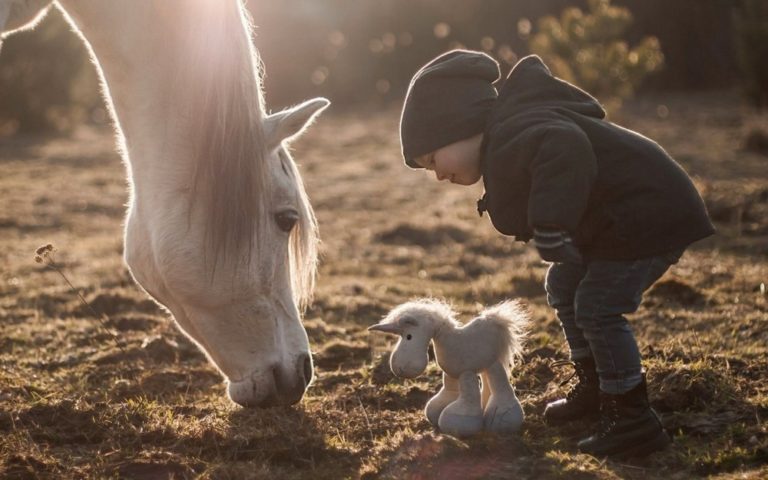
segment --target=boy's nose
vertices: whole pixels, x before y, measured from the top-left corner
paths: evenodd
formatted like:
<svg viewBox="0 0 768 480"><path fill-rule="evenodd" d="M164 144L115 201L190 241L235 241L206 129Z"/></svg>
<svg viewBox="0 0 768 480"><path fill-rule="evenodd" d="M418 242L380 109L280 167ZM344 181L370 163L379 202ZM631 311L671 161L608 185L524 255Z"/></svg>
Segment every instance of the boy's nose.
<svg viewBox="0 0 768 480"><path fill-rule="evenodd" d="M446 179L447 177L444 173L438 172L436 170L435 174L438 181L442 181Z"/></svg>

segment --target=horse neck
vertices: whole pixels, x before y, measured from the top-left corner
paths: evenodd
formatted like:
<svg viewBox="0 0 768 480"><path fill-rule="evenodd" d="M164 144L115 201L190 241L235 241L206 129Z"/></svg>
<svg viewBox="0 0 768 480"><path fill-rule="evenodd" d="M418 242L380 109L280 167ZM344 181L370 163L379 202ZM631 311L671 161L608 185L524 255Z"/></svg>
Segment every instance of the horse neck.
<svg viewBox="0 0 768 480"><path fill-rule="evenodd" d="M189 14L198 6L194 0L185 0L186 14L181 14L170 7L174 2L123 1L83 2L76 0L59 0L63 8L80 31L98 65L107 103L114 120L122 153L133 188L132 205L143 199L151 199L150 209L156 209L158 201L173 204L192 187L195 166L190 160L194 155L187 140L202 132L193 132L194 121L181 98L194 98L196 90L202 92L205 64L196 64L188 45L202 42L199 27L205 23L204 8L200 14ZM230 46L250 42L245 26L241 24L236 28L228 28L226 35L233 37ZM208 5L217 4L222 8L240 8L238 0L226 2L202 2ZM251 55L243 55L244 68L256 72ZM254 94L259 93L257 76L253 75ZM211 28L224 28L220 23Z"/></svg>
<svg viewBox="0 0 768 480"><path fill-rule="evenodd" d="M444 319L433 321L433 333L432 337L435 344L449 342L456 336L458 329L456 325L449 321Z"/></svg>

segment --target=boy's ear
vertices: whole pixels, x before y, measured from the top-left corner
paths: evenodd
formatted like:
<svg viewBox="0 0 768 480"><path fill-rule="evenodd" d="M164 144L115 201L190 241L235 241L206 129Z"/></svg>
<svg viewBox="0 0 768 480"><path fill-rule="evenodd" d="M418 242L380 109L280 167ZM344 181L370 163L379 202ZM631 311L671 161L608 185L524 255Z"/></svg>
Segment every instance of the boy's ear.
<svg viewBox="0 0 768 480"><path fill-rule="evenodd" d="M50 0L0 0L0 42L9 35L18 31L34 27L45 15L53 2Z"/></svg>
<svg viewBox="0 0 768 480"><path fill-rule="evenodd" d="M322 111L330 105L330 101L320 97L305 102L299 105L267 116L265 120L265 134L267 143L270 149L278 146L282 141L291 139L301 134Z"/></svg>

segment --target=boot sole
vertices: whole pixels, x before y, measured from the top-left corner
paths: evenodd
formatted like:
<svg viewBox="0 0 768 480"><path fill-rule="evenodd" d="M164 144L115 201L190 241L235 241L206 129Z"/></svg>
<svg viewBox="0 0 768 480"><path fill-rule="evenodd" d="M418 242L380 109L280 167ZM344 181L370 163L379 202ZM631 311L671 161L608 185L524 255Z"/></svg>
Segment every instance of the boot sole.
<svg viewBox="0 0 768 480"><path fill-rule="evenodd" d="M561 427L568 426L575 423L580 422L594 423L599 420L600 416L599 412L589 412L577 416L561 418L551 418L543 417L544 422L547 426L554 427Z"/></svg>
<svg viewBox="0 0 768 480"><path fill-rule="evenodd" d="M651 439L641 444L620 452L609 455L611 457L624 460L635 458L640 458L645 457L655 452L666 448L672 441L670 436L663 429L661 432Z"/></svg>

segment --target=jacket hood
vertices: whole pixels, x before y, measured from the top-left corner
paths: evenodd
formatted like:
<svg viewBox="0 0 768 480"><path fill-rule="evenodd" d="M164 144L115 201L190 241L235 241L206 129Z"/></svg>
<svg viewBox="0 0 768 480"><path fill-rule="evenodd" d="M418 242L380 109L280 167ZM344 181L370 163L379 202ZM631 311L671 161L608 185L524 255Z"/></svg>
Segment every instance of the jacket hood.
<svg viewBox="0 0 768 480"><path fill-rule="evenodd" d="M566 109L582 115L603 119L607 113L594 97L577 87L552 75L549 69L537 55L530 55L522 59L514 66L500 90L498 102L502 106L499 113L504 116L513 115L527 109L539 107L556 107Z"/></svg>

